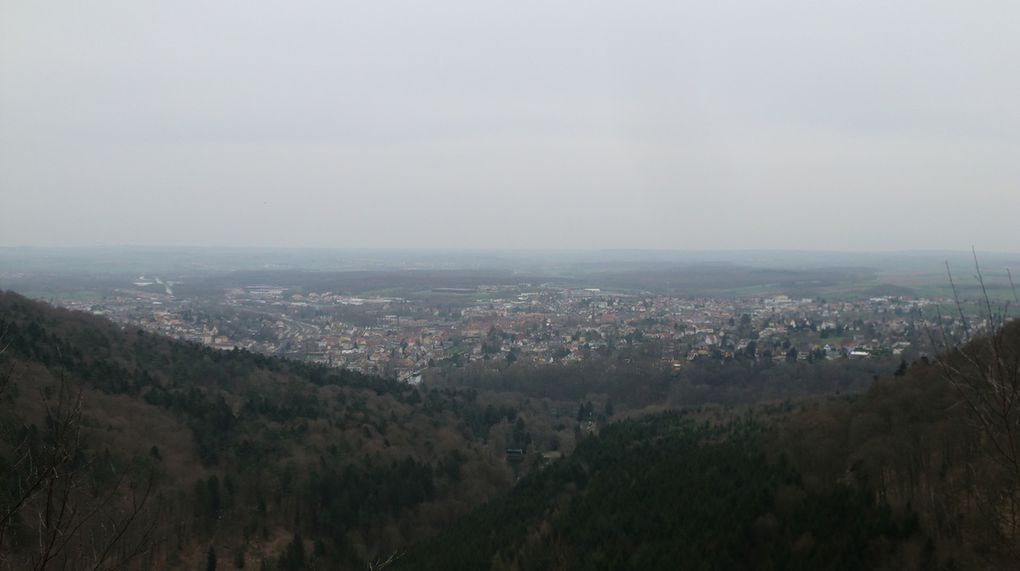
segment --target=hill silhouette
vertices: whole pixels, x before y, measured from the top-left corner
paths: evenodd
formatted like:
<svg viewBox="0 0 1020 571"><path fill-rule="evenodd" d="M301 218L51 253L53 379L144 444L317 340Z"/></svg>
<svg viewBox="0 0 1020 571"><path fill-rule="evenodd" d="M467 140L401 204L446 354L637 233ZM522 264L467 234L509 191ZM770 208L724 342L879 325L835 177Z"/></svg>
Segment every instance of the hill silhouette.
<svg viewBox="0 0 1020 571"><path fill-rule="evenodd" d="M512 476L502 457L494 457L477 438L492 423L513 421L512 408L488 416L472 391L426 391L374 376L281 360L240 350L219 351L116 325L95 316L59 309L8 292L0 294L0 367L5 379L0 416L2 421L3 505L7 510L2 564L11 569L32 568L49 533L34 522L39 511L55 510L45 499L48 480L14 512L11 508L39 474L33 466L47 460L60 461L55 472L74 476L80 485L67 498L68 509L101 501L104 509L85 522L64 522L85 536L102 527L104 513L114 520L131 503L129 490L152 489L145 502L146 534L137 554L121 552L128 538L121 538L104 563L117 566L119 556L132 556L141 567L197 567L213 543L220 558L276 564L300 545L319 566L357 568L402 546L430 535L464 511L510 486ZM56 457L60 418L77 429L72 458ZM64 545L65 568L81 568L88 546Z"/></svg>
<svg viewBox="0 0 1020 571"><path fill-rule="evenodd" d="M1019 481L1007 450L992 441L1007 442L1018 411L1009 407L1000 427L981 425L962 402L968 394L995 393L987 375L1001 375L1000 389L1012 388L1015 401L1020 359L1020 322L1011 322L991 336L981 337L932 361L924 359L876 381L861 395L813 398L737 410L712 408L669 412L616 423L581 443L573 455L523 480L510 493L482 507L439 536L410 550L396 565L402 569L1009 569L1016 568Z"/></svg>

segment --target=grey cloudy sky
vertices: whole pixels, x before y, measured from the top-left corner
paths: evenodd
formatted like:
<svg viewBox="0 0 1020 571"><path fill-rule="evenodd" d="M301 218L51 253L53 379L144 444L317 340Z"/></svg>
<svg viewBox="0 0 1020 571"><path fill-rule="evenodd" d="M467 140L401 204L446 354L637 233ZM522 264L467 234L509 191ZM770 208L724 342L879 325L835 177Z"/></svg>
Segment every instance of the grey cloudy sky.
<svg viewBox="0 0 1020 571"><path fill-rule="evenodd" d="M1020 250L1020 3L1011 0L703 1L330 1L106 0L99 2L0 0L0 245L212 245L365 247L930 249Z"/></svg>

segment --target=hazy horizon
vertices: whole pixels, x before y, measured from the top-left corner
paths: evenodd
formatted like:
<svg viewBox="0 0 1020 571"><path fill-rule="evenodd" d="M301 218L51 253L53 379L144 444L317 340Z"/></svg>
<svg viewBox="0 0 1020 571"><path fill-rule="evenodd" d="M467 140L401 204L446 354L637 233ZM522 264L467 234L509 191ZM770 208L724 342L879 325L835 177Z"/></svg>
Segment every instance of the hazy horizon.
<svg viewBox="0 0 1020 571"><path fill-rule="evenodd" d="M549 246L523 247L484 247L459 246L443 247L421 246L331 246L244 245L155 243L151 244L133 243L88 245L70 244L40 245L24 244L0 245L0 252L24 251L111 252L119 250L141 252L178 251L231 251L276 252L298 251L313 252L373 252L463 254L479 253L538 254L593 254L603 252L621 254L685 254L708 255L771 253L796 256L800 254L811 255L824 254L873 256L896 255L950 255L972 257L973 251L967 248L884 248L880 249L800 248L754 248L748 247L691 249L685 248L650 247L579 247L573 248ZM986 255L1020 255L1020 248L1010 250L976 250L979 257Z"/></svg>
<svg viewBox="0 0 1020 571"><path fill-rule="evenodd" d="M864 1L847 6L801 1L682 4L658 1L631 3L480 3L184 2L148 5L122 0L93 5L12 1L0 8L0 246L208 247L401 249L895 252L920 250L1017 252L1015 216L1020 210L1020 75L1011 72L1020 53L1020 5Z"/></svg>

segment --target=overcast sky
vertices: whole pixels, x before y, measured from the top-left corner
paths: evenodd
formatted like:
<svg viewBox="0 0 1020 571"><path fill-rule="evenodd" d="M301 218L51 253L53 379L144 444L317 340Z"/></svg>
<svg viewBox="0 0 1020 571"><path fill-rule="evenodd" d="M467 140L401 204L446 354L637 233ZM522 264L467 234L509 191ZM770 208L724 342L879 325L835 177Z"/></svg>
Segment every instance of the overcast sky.
<svg viewBox="0 0 1020 571"><path fill-rule="evenodd" d="M101 2L0 0L0 245L165 245L498 248L814 249L883 250L923 248L1020 250L1020 7L1014 0L699 1L330 1L106 0Z"/></svg>

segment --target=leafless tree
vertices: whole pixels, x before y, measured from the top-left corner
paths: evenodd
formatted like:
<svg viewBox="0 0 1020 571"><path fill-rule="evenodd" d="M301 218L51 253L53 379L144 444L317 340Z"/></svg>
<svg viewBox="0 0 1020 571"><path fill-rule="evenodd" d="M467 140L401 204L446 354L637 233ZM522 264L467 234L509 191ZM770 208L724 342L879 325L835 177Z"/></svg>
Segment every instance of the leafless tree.
<svg viewBox="0 0 1020 571"><path fill-rule="evenodd" d="M384 559L380 558L372 562L369 562L368 567L369 571L377 571L385 569L399 559L402 553L398 551L394 551L388 558Z"/></svg>
<svg viewBox="0 0 1020 571"><path fill-rule="evenodd" d="M978 332L969 323L960 294L947 261L947 270L954 297L954 303L966 338L962 339L946 328L944 318L939 314L940 336L932 339L940 350L936 361L944 377L955 390L981 442L992 450L990 459L995 469L983 484L988 493L984 506L994 519L995 527L1002 535L1006 549L1014 556L1020 556L1020 337L1004 328L1009 318L1009 301L997 308L993 303L975 251L974 253L975 278L980 288L979 313L987 322L987 330ZM1007 271L1014 302L1019 302L1011 272Z"/></svg>
<svg viewBox="0 0 1020 571"><path fill-rule="evenodd" d="M3 481L5 488L0 499L0 569L93 569L123 568L149 546L158 521L145 511L154 485L151 474L142 482L131 481L128 472L116 474L112 483L100 485L95 480L96 468L102 468L114 472L114 466L100 466L101 456L87 456L83 440L83 416L84 392L80 387L74 388L62 372L55 391L40 391L45 415L45 427L42 431L23 425L16 433L8 435L10 460ZM4 397L13 385L13 365L0 366L0 397ZM17 550L12 533L18 525L28 531ZM0 340L0 358L9 347Z"/></svg>
<svg viewBox="0 0 1020 571"><path fill-rule="evenodd" d="M0 399L4 396L13 378L14 366L12 363L4 367L3 359L10 346L8 338L8 327L5 323L0 330Z"/></svg>

